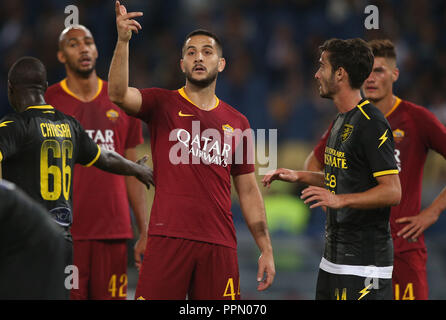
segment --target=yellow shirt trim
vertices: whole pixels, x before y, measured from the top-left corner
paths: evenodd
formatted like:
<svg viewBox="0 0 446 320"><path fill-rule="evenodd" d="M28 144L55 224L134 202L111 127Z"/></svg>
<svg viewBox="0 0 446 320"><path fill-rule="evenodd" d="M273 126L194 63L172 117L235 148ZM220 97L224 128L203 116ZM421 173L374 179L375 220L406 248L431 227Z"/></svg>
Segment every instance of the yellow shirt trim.
<svg viewBox="0 0 446 320"><path fill-rule="evenodd" d="M215 96L216 100L216 104L211 109L207 110L205 110L201 108L192 101L187 95L184 87L183 87L178 90L178 91L180 95L193 105L201 110L206 111L210 111L214 109L218 106L220 101L219 100L217 96Z"/></svg>
<svg viewBox="0 0 446 320"><path fill-rule="evenodd" d="M60 85L64 91L68 94L81 101L84 102L84 101L77 96L68 88L67 84L67 80L65 77L60 83ZM97 91L93 97L88 101L86 102L90 102L94 100L100 93L102 89L103 85L103 82L99 77L97 78L98 82L98 87Z"/></svg>
<svg viewBox="0 0 446 320"><path fill-rule="evenodd" d="M99 158L101 153L101 147L100 149L99 145L97 145L98 149L98 152L94 159L89 163L86 165L83 166L85 167L89 167L93 165Z"/></svg>
<svg viewBox="0 0 446 320"><path fill-rule="evenodd" d="M365 101L358 105L357 106L363 114L369 121L370 119L370 117L365 112L362 107L365 105L371 103L367 100L365 100Z"/></svg>
<svg viewBox="0 0 446 320"><path fill-rule="evenodd" d="M0 163L3 159L3 156L0 150Z"/></svg>
<svg viewBox="0 0 446 320"><path fill-rule="evenodd" d="M398 97L396 97L396 99L395 103L391 109L385 116L386 118L392 114L400 104L402 100Z"/></svg>
<svg viewBox="0 0 446 320"><path fill-rule="evenodd" d="M373 173L373 176L376 177L382 176L384 175L399 174L399 171L397 169L393 169L391 170L386 170L378 172Z"/></svg>
<svg viewBox="0 0 446 320"><path fill-rule="evenodd" d="M30 106L25 109L25 111L31 109L54 109L54 107L50 105L40 105L36 106Z"/></svg>

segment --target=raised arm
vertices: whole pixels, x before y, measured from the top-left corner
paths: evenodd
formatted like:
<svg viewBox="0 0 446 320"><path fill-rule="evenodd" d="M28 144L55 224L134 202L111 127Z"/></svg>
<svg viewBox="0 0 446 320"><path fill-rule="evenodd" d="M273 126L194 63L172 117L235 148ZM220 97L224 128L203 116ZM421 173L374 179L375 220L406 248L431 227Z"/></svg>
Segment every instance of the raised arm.
<svg viewBox="0 0 446 320"><path fill-rule="evenodd" d="M127 160L119 154L113 151L109 151L102 148L100 155L98 159L94 164L94 166L100 169L111 173L128 176L134 176L149 188L150 188L150 184L154 185L153 178L153 170L145 165L143 164L147 161L148 157L147 155L141 159L135 162Z"/></svg>
<svg viewBox="0 0 446 320"><path fill-rule="evenodd" d="M139 33L137 32L143 28L141 26L136 20L132 19L143 15L143 12L133 12L127 13L125 6L121 5L119 1L116 1L115 6L118 37L117 43L111 63L109 72L108 85L108 92L110 100L127 113L132 115L137 114L141 107L142 99L140 91L136 88L130 87L128 86L129 70L129 42L133 32Z"/></svg>
<svg viewBox="0 0 446 320"><path fill-rule="evenodd" d="M234 184L239 197L241 207L244 218L249 229L261 253L258 263L258 268L257 281L259 282L257 290L261 291L267 289L273 282L275 274L275 270L272 246L267 225L266 216L262 197L256 181L254 173L252 173L239 175L234 177Z"/></svg>

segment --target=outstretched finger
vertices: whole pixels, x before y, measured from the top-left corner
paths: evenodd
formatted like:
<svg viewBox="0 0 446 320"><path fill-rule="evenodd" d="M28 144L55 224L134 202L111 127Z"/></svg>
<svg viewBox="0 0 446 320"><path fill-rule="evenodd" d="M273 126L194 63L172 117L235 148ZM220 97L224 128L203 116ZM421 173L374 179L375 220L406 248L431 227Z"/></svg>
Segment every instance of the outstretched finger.
<svg viewBox="0 0 446 320"><path fill-rule="evenodd" d="M115 4L115 12L117 17L122 15L126 13L126 9L125 6L121 5L119 1L116 1Z"/></svg>
<svg viewBox="0 0 446 320"><path fill-rule="evenodd" d="M143 12L129 12L131 13L127 13L118 17L119 20L124 20L124 21L134 18L138 17L143 16Z"/></svg>

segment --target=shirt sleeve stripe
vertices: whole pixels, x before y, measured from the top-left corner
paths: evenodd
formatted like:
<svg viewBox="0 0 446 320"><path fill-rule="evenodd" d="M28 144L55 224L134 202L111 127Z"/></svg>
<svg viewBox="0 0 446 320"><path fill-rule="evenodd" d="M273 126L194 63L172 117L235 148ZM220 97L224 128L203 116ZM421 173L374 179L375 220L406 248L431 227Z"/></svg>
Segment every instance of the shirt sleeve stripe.
<svg viewBox="0 0 446 320"><path fill-rule="evenodd" d="M1 150L0 153L0 163L3 159L3 156Z"/></svg>
<svg viewBox="0 0 446 320"><path fill-rule="evenodd" d="M98 152L94 159L89 163L86 165L83 166L85 167L89 167L93 165L99 158L101 153L101 149L98 144L97 148L98 146Z"/></svg>
<svg viewBox="0 0 446 320"><path fill-rule="evenodd" d="M392 169L394 170L386 170L373 173L373 176L376 177L382 176L384 175L399 174L399 171L396 169Z"/></svg>

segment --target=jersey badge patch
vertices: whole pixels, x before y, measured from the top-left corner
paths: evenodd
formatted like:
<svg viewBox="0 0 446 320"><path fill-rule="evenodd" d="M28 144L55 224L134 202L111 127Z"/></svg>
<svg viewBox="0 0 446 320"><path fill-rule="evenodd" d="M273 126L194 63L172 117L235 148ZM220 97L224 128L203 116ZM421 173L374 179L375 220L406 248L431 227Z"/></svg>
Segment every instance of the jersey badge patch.
<svg viewBox="0 0 446 320"><path fill-rule="evenodd" d="M222 130L223 130L225 135L233 135L231 134L235 131L234 130L229 124L226 124L222 125Z"/></svg>
<svg viewBox="0 0 446 320"><path fill-rule="evenodd" d="M111 109L107 111L106 114L107 117L110 121L115 122L117 121L119 117L119 113L115 110L113 109Z"/></svg>
<svg viewBox="0 0 446 320"><path fill-rule="evenodd" d="M348 124L344 124L343 130L341 136L341 141L344 142L348 140L348 139L351 135L353 131L354 127L353 125Z"/></svg>
<svg viewBox="0 0 446 320"><path fill-rule="evenodd" d="M405 135L405 132L404 131L400 129L397 129L393 131L393 135L395 143L396 142L401 142L403 139Z"/></svg>

